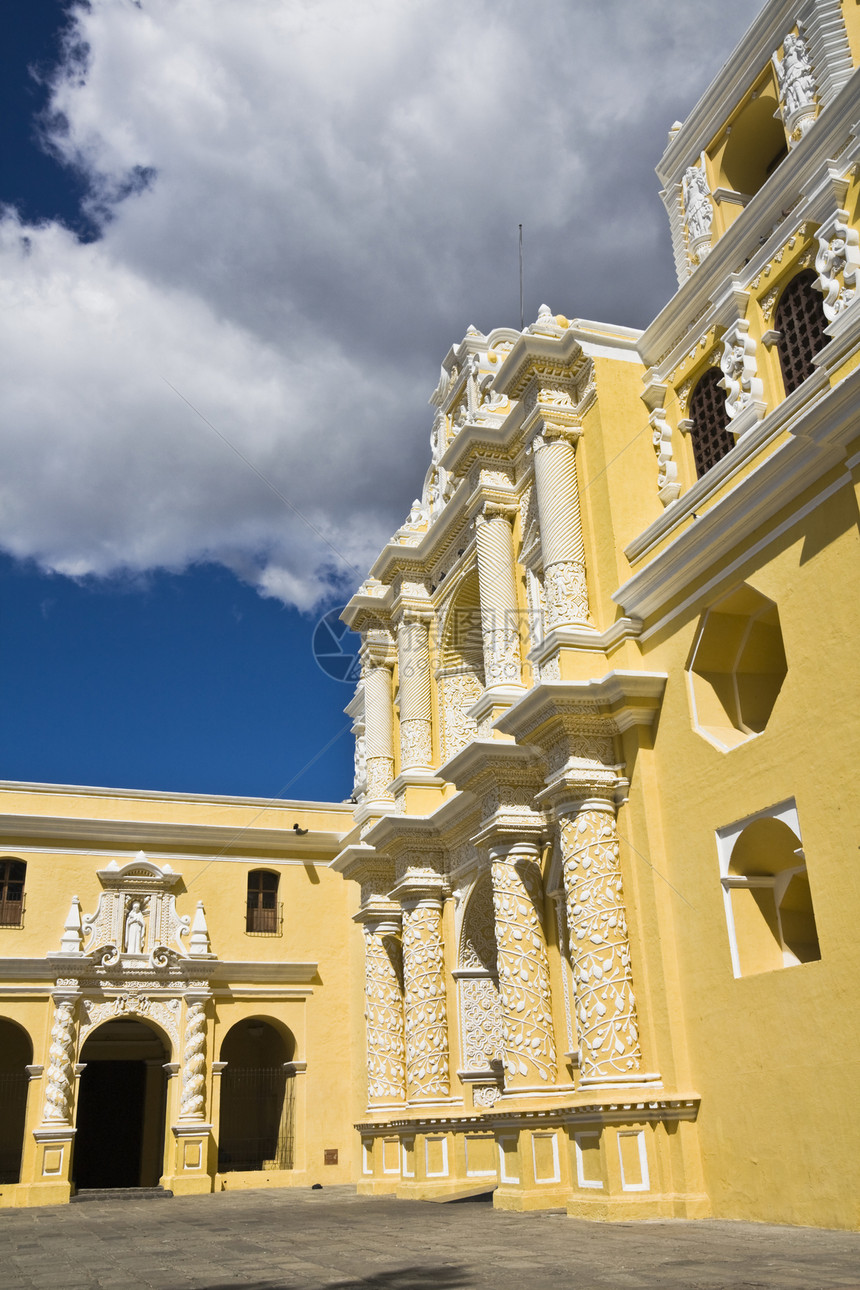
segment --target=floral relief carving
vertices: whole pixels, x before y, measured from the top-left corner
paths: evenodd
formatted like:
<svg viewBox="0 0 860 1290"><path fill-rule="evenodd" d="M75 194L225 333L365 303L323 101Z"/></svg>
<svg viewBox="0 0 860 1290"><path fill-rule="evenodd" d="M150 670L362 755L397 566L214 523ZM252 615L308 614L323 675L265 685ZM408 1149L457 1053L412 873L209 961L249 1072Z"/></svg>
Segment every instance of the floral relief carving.
<svg viewBox="0 0 860 1290"><path fill-rule="evenodd" d="M447 1097L449 1092L449 1075L447 1017L440 907L432 902L419 901L416 905L406 904L403 910L403 950L406 1080L409 1099Z"/></svg>
<svg viewBox="0 0 860 1290"><path fill-rule="evenodd" d="M506 859L494 859L492 863L493 900L498 959L499 988L503 1012L503 1036L506 1083L513 1085L539 1081L550 1083L555 1080L557 1069L555 1043L553 1034L548 967L544 934L536 910L543 896L540 870L536 860L522 859L516 864Z"/></svg>
<svg viewBox="0 0 860 1290"><path fill-rule="evenodd" d="M473 672L462 672L440 678L439 684L440 698L442 749L443 762L447 760L468 745L477 733L476 722L466 714L481 695L483 688L479 679Z"/></svg>
<svg viewBox="0 0 860 1290"><path fill-rule="evenodd" d="M367 1054L368 1098L386 1101L401 1100L405 1097L405 1062L402 978L402 956L399 942L392 936L382 936L371 927L365 926L365 1007Z"/></svg>
<svg viewBox="0 0 860 1290"><path fill-rule="evenodd" d="M585 622L588 618L588 594L585 567L584 563L577 561L560 561L546 567L544 575L544 591L547 607L548 628L552 628L557 622L566 622L571 620Z"/></svg>
<svg viewBox="0 0 860 1290"><path fill-rule="evenodd" d="M83 1005L85 1020L81 1027L81 1040L94 1027L111 1018L126 1016L148 1016L168 1034L177 1050L179 1046L179 1031L178 1024L181 1002L179 998L164 1000L152 999L148 995L139 993L138 988L134 982L126 982L128 990L112 999L100 1001L85 999ZM146 989L153 988L147 983Z"/></svg>
<svg viewBox="0 0 860 1290"><path fill-rule="evenodd" d="M51 1035L44 1114L44 1120L69 1124L75 1043L75 1022L74 1018L75 1002L71 1000L60 1000L55 1006Z"/></svg>
<svg viewBox="0 0 860 1290"><path fill-rule="evenodd" d="M491 1061L504 1059L504 1044L501 1000L497 980L492 976L463 979L460 983L465 1068L472 1070L482 1070L487 1068Z"/></svg>
<svg viewBox="0 0 860 1290"><path fill-rule="evenodd" d="M401 749L401 758L403 766L428 766L432 763L431 725L430 721L420 718L412 718L405 720L401 720L400 727Z"/></svg>
<svg viewBox="0 0 860 1290"><path fill-rule="evenodd" d="M367 787L367 796L374 800L385 797L390 784L394 777L394 758L367 756L366 761Z"/></svg>
<svg viewBox="0 0 860 1290"><path fill-rule="evenodd" d="M582 1047L582 1076L613 1079L639 1071L641 1055L619 856L619 845L613 809L585 809L563 820L561 830L564 882L579 1034Z"/></svg>

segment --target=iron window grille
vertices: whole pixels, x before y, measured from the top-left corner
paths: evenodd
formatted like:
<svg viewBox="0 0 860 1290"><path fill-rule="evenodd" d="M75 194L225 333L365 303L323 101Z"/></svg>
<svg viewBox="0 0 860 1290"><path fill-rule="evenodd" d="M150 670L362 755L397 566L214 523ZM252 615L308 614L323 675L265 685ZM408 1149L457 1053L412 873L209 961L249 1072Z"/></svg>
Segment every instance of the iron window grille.
<svg viewBox="0 0 860 1290"><path fill-rule="evenodd" d="M21 927L23 923L24 901L24 888L26 873L26 863L18 859L7 858L0 861L0 927Z"/></svg>
<svg viewBox="0 0 860 1290"><path fill-rule="evenodd" d="M719 369L709 369L697 383L690 400L690 418L693 424L691 434L697 477L701 477L734 447L735 440L728 424L725 393L720 384L723 375Z"/></svg>
<svg viewBox="0 0 860 1290"><path fill-rule="evenodd" d="M278 899L279 875L266 870L255 870L248 875L248 883L246 913L246 934L275 936L280 935L282 922L282 906Z"/></svg>
<svg viewBox="0 0 860 1290"><path fill-rule="evenodd" d="M827 324L821 296L814 286L816 275L813 270L805 270L792 278L781 295L776 312L774 326L778 334L777 349L786 395L791 394L814 370L813 359L827 339L824 330Z"/></svg>

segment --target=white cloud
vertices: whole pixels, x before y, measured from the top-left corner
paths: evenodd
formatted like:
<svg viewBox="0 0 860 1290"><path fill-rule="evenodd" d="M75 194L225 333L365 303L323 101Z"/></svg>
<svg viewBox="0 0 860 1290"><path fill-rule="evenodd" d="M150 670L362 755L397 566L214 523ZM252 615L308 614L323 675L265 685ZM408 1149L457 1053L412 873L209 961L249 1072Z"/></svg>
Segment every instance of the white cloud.
<svg viewBox="0 0 860 1290"><path fill-rule="evenodd" d="M57 224L27 228L9 211L0 228L0 255L7 305L0 319L0 405L5 467L0 486L0 546L71 575L182 568L203 558L223 562L270 594L305 608L319 599L338 571L351 583L407 509L424 475L429 420L426 404L443 353L471 321L484 329L516 320L516 224L525 222L529 313L544 299L566 313L642 325L672 290L668 235L653 173L668 125L698 97L751 16L745 0L727 0L719 11L677 0L645 8L634 0L564 5L404 0L143 0L141 6L94 0L76 13L75 33L87 60L70 56L54 87L52 146L87 174L103 236L84 245ZM270 481L268 488L164 382L169 381ZM120 198L150 168L148 187ZM272 490L302 510L306 524Z"/></svg>

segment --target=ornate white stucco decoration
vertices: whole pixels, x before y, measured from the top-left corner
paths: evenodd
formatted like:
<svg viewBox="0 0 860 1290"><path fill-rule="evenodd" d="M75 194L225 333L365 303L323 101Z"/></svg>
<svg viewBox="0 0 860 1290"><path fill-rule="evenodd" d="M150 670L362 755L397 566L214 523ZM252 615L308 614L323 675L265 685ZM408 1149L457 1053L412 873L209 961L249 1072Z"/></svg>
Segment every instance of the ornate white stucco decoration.
<svg viewBox="0 0 860 1290"><path fill-rule="evenodd" d="M405 1078L404 1018L402 948L391 927L365 924L365 1002L368 1096L370 1100L388 1102L405 1099Z"/></svg>
<svg viewBox="0 0 860 1290"><path fill-rule="evenodd" d="M180 957L212 957L202 904L198 904L191 946L186 949L181 940L189 931L190 918L176 913L174 888L182 877L167 865L159 869L141 850L132 861L121 867L114 861L97 873L103 888L96 911L81 918L79 900L75 896L66 919L59 953L49 957L83 957L107 968L121 963L126 968L164 968Z"/></svg>
<svg viewBox="0 0 860 1290"><path fill-rule="evenodd" d="M787 34L783 42L783 60L774 53L773 62L779 86L781 112L790 148L799 141L815 120L817 105L816 85L805 43L800 35Z"/></svg>
<svg viewBox="0 0 860 1290"><path fill-rule="evenodd" d="M824 295L823 306L826 317L832 322L846 309L855 297L858 271L860 267L860 234L848 225L848 212L840 209L821 225L816 234L818 249L815 260L815 269L819 276L815 284Z"/></svg>
<svg viewBox="0 0 860 1290"><path fill-rule="evenodd" d="M202 1119L205 1111L205 1058L207 1025L204 1001L198 1000L188 1004L186 1015L182 1069L181 1099L179 1116L180 1120L191 1119Z"/></svg>
<svg viewBox="0 0 860 1290"><path fill-rule="evenodd" d="M740 319L730 327L723 338L723 350L720 362L723 378L720 384L726 391L726 409L729 419L733 420L748 409L756 420L764 414L765 407L763 382L757 377L756 342L749 334L749 321Z"/></svg>
<svg viewBox="0 0 860 1290"><path fill-rule="evenodd" d="M667 421L665 409L656 409L651 413L650 422L652 429L652 442L657 455L658 465L658 496L663 505L667 505L678 497L681 487L678 477L678 468L674 458L672 438L672 428Z"/></svg>
<svg viewBox="0 0 860 1290"><path fill-rule="evenodd" d="M171 1038L174 1053L179 1048L179 1018L181 1007L181 998L158 999L140 992L140 987L133 987L114 997L103 1000L84 999L82 1004L83 1014L79 1037L81 1044L91 1030L106 1021L126 1017L149 1017Z"/></svg>
<svg viewBox="0 0 860 1290"><path fill-rule="evenodd" d="M69 1123L75 1042L75 1000L71 998L56 997L52 1027L43 1118L45 1122Z"/></svg>
<svg viewBox="0 0 860 1290"><path fill-rule="evenodd" d="M526 330L531 334L552 336L557 337L561 336L568 326L567 318L560 322L561 315L557 316L553 315L548 305L544 303L540 307L537 319Z"/></svg>
<svg viewBox="0 0 860 1290"><path fill-rule="evenodd" d="M681 185L681 191L686 229L688 251L692 265L699 265L711 251L711 233L713 218L713 209L710 191L706 175L704 153L699 166L689 166L684 173Z"/></svg>

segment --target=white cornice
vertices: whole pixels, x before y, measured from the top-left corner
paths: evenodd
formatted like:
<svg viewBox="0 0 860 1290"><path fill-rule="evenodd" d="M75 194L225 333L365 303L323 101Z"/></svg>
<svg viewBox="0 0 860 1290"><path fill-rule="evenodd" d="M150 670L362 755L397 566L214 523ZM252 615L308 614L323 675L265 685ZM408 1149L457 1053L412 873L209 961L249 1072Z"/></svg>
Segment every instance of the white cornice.
<svg viewBox="0 0 860 1290"><path fill-rule="evenodd" d="M136 848L178 846L194 850L252 846L256 849L318 855L335 850L348 831L310 831L301 837L291 828L276 829L237 825L229 826L147 821L5 813L0 816L0 836L4 839L50 839L58 842L85 840L94 843L133 844ZM351 824L351 807L344 810Z"/></svg>
<svg viewBox="0 0 860 1290"><path fill-rule="evenodd" d="M0 780L0 803L4 791L8 792L32 794L46 794L65 797L103 797L117 799L201 803L231 806L235 805L289 811L297 809L332 811L350 815L351 805L344 803L186 793L164 791L20 781Z"/></svg>
<svg viewBox="0 0 860 1290"><path fill-rule="evenodd" d="M621 732L635 725L652 725L656 712L656 705L661 701L667 678L666 673L613 670L602 677L581 681L543 682L529 691L494 723L495 728L517 738L529 737L542 721L566 711L574 715L580 710L598 709L601 715L611 717Z"/></svg>
<svg viewBox="0 0 860 1290"><path fill-rule="evenodd" d="M311 984L317 976L318 962L272 962L207 960L202 962L187 958L181 960L184 977L173 977L152 973L153 986L166 993L172 988L181 993L188 985L184 978L192 974L209 979L213 982ZM106 972L93 977L93 965L88 959L21 957L0 957L0 980L12 982L40 981L55 981L60 967L64 976L72 976L79 970L82 987L96 986L108 992L123 989L122 976Z"/></svg>

